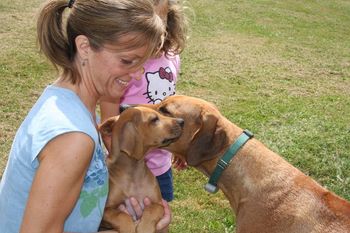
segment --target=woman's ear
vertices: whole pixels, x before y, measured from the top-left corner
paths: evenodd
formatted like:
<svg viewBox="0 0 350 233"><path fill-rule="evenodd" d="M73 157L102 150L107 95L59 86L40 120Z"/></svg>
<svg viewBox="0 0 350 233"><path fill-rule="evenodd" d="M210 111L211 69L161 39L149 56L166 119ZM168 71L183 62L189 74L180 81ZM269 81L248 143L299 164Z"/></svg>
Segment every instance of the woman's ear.
<svg viewBox="0 0 350 233"><path fill-rule="evenodd" d="M85 35L79 35L75 38L76 50L77 48L77 53L81 60L87 60L90 48L90 43L88 39Z"/></svg>

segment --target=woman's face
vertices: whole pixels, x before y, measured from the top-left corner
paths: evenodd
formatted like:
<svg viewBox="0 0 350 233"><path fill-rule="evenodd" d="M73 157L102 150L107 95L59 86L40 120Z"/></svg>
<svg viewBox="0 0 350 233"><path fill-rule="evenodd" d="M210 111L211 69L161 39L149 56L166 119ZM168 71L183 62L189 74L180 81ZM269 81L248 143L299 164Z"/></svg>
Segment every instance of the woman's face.
<svg viewBox="0 0 350 233"><path fill-rule="evenodd" d="M120 48L111 45L107 45L98 50L93 51L89 55L88 61L89 65L89 72L93 83L97 93L100 97L103 96L109 99L119 99L123 94L132 78L131 78L133 73L141 69L142 64L138 65L142 59L146 56L147 50L147 45L141 47L125 51L120 51Z"/></svg>

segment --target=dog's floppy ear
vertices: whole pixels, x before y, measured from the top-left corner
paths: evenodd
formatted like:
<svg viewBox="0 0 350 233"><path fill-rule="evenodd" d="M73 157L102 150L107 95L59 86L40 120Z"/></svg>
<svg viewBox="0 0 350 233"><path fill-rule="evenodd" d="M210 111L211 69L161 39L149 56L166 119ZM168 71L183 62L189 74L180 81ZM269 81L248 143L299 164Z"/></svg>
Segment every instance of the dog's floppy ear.
<svg viewBox="0 0 350 233"><path fill-rule="evenodd" d="M98 126L98 130L101 134L106 147L109 151L110 152L111 152L111 148L114 143L114 147L119 147L118 142L118 138L112 137L112 134L113 128L119 117L120 116L114 116L116 117L111 117L106 120L101 124ZM118 156L109 154L111 155L106 158L112 163L113 163L117 157ZM112 141L113 139L113 143Z"/></svg>
<svg viewBox="0 0 350 233"><path fill-rule="evenodd" d="M225 132L218 124L218 117L212 114L208 113L202 113L201 116L201 125L191 142L190 148L187 155L187 161L190 166L198 166L201 162L209 160L215 157L218 152L222 149L227 142L227 137Z"/></svg>
<svg viewBox="0 0 350 233"><path fill-rule="evenodd" d="M110 136L111 136L114 123L118 120L119 116L114 116L116 117L111 117L106 120L101 124L98 127L99 132L103 135Z"/></svg>
<svg viewBox="0 0 350 233"><path fill-rule="evenodd" d="M120 151L125 153L130 157L134 158L138 160L142 159L145 153L144 148L144 147L141 136L134 125L133 122L127 122L123 127L121 133L121 138L119 138L119 144L120 148L119 149Z"/></svg>

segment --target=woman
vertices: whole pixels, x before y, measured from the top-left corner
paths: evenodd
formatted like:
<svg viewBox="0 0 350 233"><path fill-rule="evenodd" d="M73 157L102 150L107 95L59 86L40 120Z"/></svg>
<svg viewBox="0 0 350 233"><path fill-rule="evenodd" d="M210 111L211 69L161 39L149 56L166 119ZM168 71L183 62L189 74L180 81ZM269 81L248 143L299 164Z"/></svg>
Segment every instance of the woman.
<svg viewBox="0 0 350 233"><path fill-rule="evenodd" d="M17 131L0 185L0 225L5 233L20 232L32 233L49 232L97 232L108 192L108 176L100 140L96 127L96 106L101 97L110 100L119 99L130 80L131 73L137 71L147 59L157 53L162 44L165 31L162 21L153 10L152 2L141 0L69 0L50 0L44 4L40 12L37 25L37 33L40 49L60 72L57 80L46 88ZM166 213L157 226L159 230L170 223L170 211L168 205L164 202ZM142 214L141 205L131 198L132 206L138 217Z"/></svg>

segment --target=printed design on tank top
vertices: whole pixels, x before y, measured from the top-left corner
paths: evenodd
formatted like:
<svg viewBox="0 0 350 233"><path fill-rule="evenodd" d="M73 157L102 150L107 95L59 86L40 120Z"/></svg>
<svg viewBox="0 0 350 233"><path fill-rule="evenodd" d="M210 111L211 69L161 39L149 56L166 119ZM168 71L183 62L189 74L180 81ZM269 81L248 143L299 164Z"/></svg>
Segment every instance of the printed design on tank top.
<svg viewBox="0 0 350 233"><path fill-rule="evenodd" d="M170 96L175 94L175 82L174 78L175 78L173 73L169 67L164 68L160 66L160 68L157 72L151 73L153 72L147 72L145 75L147 82L147 91L142 95L146 95L146 98L149 100L148 103L156 104L162 101L165 97Z"/></svg>
<svg viewBox="0 0 350 233"><path fill-rule="evenodd" d="M100 205L101 201L101 198L105 199L108 193L108 176L103 150L99 144L96 151L97 156L94 156L90 164L89 168L85 177L83 190L82 190L79 198L80 206L80 212L83 217L87 217L92 213L95 208L99 208L98 209L102 216L104 207Z"/></svg>

